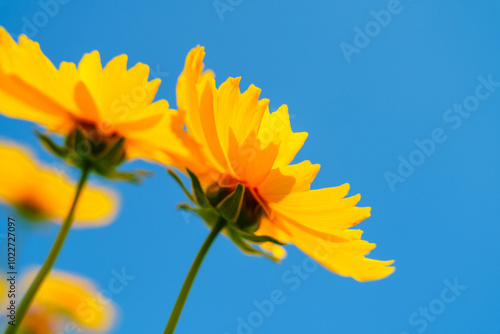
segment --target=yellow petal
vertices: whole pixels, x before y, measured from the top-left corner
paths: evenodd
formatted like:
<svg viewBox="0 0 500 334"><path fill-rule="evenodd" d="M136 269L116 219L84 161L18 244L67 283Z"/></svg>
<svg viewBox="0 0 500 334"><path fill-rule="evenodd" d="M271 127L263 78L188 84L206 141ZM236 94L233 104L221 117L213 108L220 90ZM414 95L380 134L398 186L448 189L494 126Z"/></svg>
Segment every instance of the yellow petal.
<svg viewBox="0 0 500 334"><path fill-rule="evenodd" d="M239 88L240 78L229 78L216 89L213 74L209 72L202 73L204 52L204 48L198 47L189 52L184 69L178 81L177 88L177 102L180 109L186 111L186 124L189 135L201 145L204 156L201 161L193 161L188 168L192 170L197 164L221 174L231 174L235 178L251 187L257 187L270 172L273 166L277 168L286 165L291 162L307 137L307 133L293 133L290 126L287 107L283 106L271 115L268 108L269 100L265 99L259 100L261 90L252 84L243 94Z"/></svg>
<svg viewBox="0 0 500 334"><path fill-rule="evenodd" d="M75 87L74 98L79 110L83 110L86 112L80 115L82 119L92 123L95 123L99 118L99 111L98 107L86 85L82 82L78 82Z"/></svg>
<svg viewBox="0 0 500 334"><path fill-rule="evenodd" d="M80 79L86 85L93 96L99 101L101 91L103 87L102 82L102 68L100 55L98 51L93 51L93 52L85 54L80 61L78 65L78 71Z"/></svg>
<svg viewBox="0 0 500 334"><path fill-rule="evenodd" d="M279 146L273 143L270 144L266 147L262 148L258 140L253 136L249 136L246 141L239 146L235 137L231 130L228 155L228 159L231 165L233 175L238 179L242 180L249 187L257 187L267 176L270 172L275 159L279 150Z"/></svg>
<svg viewBox="0 0 500 334"><path fill-rule="evenodd" d="M330 235L319 233L315 233L309 229L300 227L298 224L288 222L281 218L279 223L288 233L288 240L328 269L342 276L346 276L351 277L359 281L367 281L381 279L386 277L392 273L395 269L394 267L389 267L394 261L382 261L365 258L365 254L366 256L376 245L363 240L356 240L346 241L335 235Z"/></svg>
<svg viewBox="0 0 500 334"><path fill-rule="evenodd" d="M241 94L236 112L237 113L231 127L239 142L241 142L247 138L250 134L257 131L261 124L264 113L268 110L269 100L267 99L258 100L262 90L252 84L246 91Z"/></svg>
<svg viewBox="0 0 500 334"><path fill-rule="evenodd" d="M213 118L214 126L216 129L216 137L211 133L207 133L206 136L210 141L213 138L218 140L223 151L227 154L229 147L229 138L233 123L238 115L238 108L237 110L240 95L239 84L241 78L229 78L214 92L215 102L216 106L213 111L214 115ZM204 108L208 103L208 100L200 99L200 112L203 112ZM201 117L203 128L206 129L207 125L204 121L203 117ZM212 79L208 81L213 82L213 87L215 87L215 80Z"/></svg>
<svg viewBox="0 0 500 334"><path fill-rule="evenodd" d="M49 276L42 284L32 305L33 310L41 309L46 311L53 321L63 324L66 317L68 317L82 327L85 331L100 332L105 332L109 330L113 323L115 315L115 307L111 301L100 299L100 293L96 286L89 280L80 276L60 271L52 270ZM32 270L24 276L22 283L26 288L34 278L38 270Z"/></svg>
<svg viewBox="0 0 500 334"><path fill-rule="evenodd" d="M149 69L147 65L139 63L127 70L127 55L121 55L112 59L103 70L99 51L94 51L84 55L77 67L74 63L62 62L58 70L41 51L38 43L31 41L25 36L21 36L18 44L13 40L4 28L0 27L0 112L7 116L33 121L45 126L50 130L67 135L83 122L86 127L98 129L99 133L96 137L116 135L129 139L134 143L143 142L149 132L158 140L157 131L149 131L158 126L169 109L166 101L153 103L157 91L161 80L157 79L148 81ZM169 161L175 160L185 139L181 138L169 146L151 139L147 141L151 148L144 148L149 152L165 150L161 155L166 155ZM161 137L167 140L178 136L183 129L183 122L176 122L177 128ZM191 147L183 147L181 159L189 161ZM127 156L134 156L142 151L132 144L134 151ZM147 157L137 156L143 158L151 158L152 153Z"/></svg>
<svg viewBox="0 0 500 334"><path fill-rule="evenodd" d="M144 113L147 107L153 102L161 81L160 79L154 79L148 82L149 70L149 66L139 63L127 70L126 66L127 62L127 55L121 55L113 59L107 64L102 73L102 82L103 88L100 93L98 101L103 118L110 122L115 124L135 122L150 115Z"/></svg>
<svg viewBox="0 0 500 334"><path fill-rule="evenodd" d="M224 150L224 144L218 132L220 128L216 121L215 110L219 109L218 105L217 92L215 86L215 82L213 78L208 77L201 81L197 86L199 93L200 108L198 112L199 114L199 118L203 125L203 134L204 142L201 142L206 148L207 157L210 162L222 170L227 170L227 162L228 158L227 151Z"/></svg>
<svg viewBox="0 0 500 334"><path fill-rule="evenodd" d="M0 27L0 111L9 116L42 123L52 129L60 128L64 122L68 122L68 112L75 108L72 93L73 87L62 85L65 80L41 51L38 43L31 41L25 36L20 36L19 45L15 43L3 27Z"/></svg>
<svg viewBox="0 0 500 334"><path fill-rule="evenodd" d="M259 244L259 247L268 252L275 258L280 260L286 257L287 253L284 247L271 242L266 242Z"/></svg>
<svg viewBox="0 0 500 334"><path fill-rule="evenodd" d="M271 141L280 143L280 150L273 167L275 168L288 165L294 158L303 145L308 135L306 132L298 133L294 133L291 129L288 112L288 108L286 105L282 105L277 111L271 114L265 112L259 131L259 138L263 144Z"/></svg>
<svg viewBox="0 0 500 334"><path fill-rule="evenodd" d="M17 77L0 73L0 110L4 115L15 118L23 119L39 123L44 125L51 129L57 129L61 128L63 124L69 120L68 115L58 106L37 91L23 82Z"/></svg>
<svg viewBox="0 0 500 334"><path fill-rule="evenodd" d="M270 207L281 215L289 219L314 230L328 233L337 230L341 230L349 228L369 217L371 208L367 207L362 208L354 206L360 201L360 194L347 198L343 198L347 193L349 187L347 184L343 186L290 194L277 203L269 203Z"/></svg>
<svg viewBox="0 0 500 334"><path fill-rule="evenodd" d="M117 215L118 207L118 200L117 195L105 188L94 185L89 185L84 188L77 204L75 211L75 221L73 225L76 228L98 227L107 225L111 223ZM68 183L62 180L54 178L52 182L61 182L60 186L56 187L47 185L47 189L43 193L46 199L50 198L51 207L46 210L52 209L52 214L50 218L58 223L63 221L59 218L66 216L71 205L71 201L74 195L76 184L72 182ZM48 205L49 200L46 200Z"/></svg>
<svg viewBox="0 0 500 334"><path fill-rule="evenodd" d="M168 101L164 100L160 100L148 106L141 112L142 118L130 119L127 122L123 121L117 124L115 129L121 133L137 132L139 133L144 131L155 127L162 121L164 117L169 117L174 111L169 109ZM165 131L165 136L172 135L172 134ZM164 144L163 142L160 142L159 145Z"/></svg>
<svg viewBox="0 0 500 334"><path fill-rule="evenodd" d="M61 223L68 213L76 190L76 183L70 180L65 174L63 170L54 165L50 167L37 163L32 153L25 148L12 143L0 141L0 157L3 162L0 166L0 174L4 176L0 180L0 201L18 207L33 207L40 215L56 222ZM75 227L89 227L106 225L112 222L117 212L118 202L117 195L104 188L89 184L83 191L75 213Z"/></svg>
<svg viewBox="0 0 500 334"><path fill-rule="evenodd" d="M183 130L183 115L179 111L168 109L167 101L161 100L149 106L145 112L151 115L150 117L132 124L121 124L116 127L117 131L127 132L127 138L125 142L127 155L128 158L143 158L153 160L164 164L173 165L183 169L186 163L192 160L190 157L197 153L199 149L196 143Z"/></svg>
<svg viewBox="0 0 500 334"><path fill-rule="evenodd" d="M217 91L217 107L215 111L215 120L221 145L226 153L229 145L229 138L231 131L234 135L238 144L242 144L248 137L251 133L257 133L262 120L263 115L267 108L269 102L267 99L259 101L260 89L252 85L242 94L239 89L239 85L241 78L228 78L225 82L221 84Z"/></svg>
<svg viewBox="0 0 500 334"><path fill-rule="evenodd" d="M202 142L204 139L203 133L204 133L200 117L198 113L198 91L196 86L201 80L203 68L203 60L205 53L203 47L197 46L188 53L183 71L179 77L176 88L177 102L178 108L186 113L186 124L191 134L198 142ZM209 76L213 77L210 73Z"/></svg>
<svg viewBox="0 0 500 334"><path fill-rule="evenodd" d="M287 235L274 225L272 223L268 218L264 216L261 220L258 231L254 234L261 236L268 236L280 241L284 241L287 240ZM283 246L278 245L274 243L269 242L258 244L264 251L268 251L270 253L276 258L281 260L286 257L287 253Z"/></svg>
<svg viewBox="0 0 500 334"><path fill-rule="evenodd" d="M309 161L305 161L298 164L284 166L272 169L267 178L263 181L259 187L259 192L264 199L269 202L278 202L291 193L302 192L310 190L310 186L318 172L320 168L319 164L313 164Z"/></svg>

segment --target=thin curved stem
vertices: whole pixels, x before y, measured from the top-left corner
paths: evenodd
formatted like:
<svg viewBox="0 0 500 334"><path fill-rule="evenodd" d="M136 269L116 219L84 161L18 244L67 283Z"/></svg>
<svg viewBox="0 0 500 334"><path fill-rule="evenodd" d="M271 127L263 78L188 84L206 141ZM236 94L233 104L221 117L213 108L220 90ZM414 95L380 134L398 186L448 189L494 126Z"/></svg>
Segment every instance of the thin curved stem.
<svg viewBox="0 0 500 334"><path fill-rule="evenodd" d="M73 220L76 206L82 190L85 183L91 170L91 167L87 165L82 168L82 172L70 210L64 221L62 226L49 254L45 262L28 290L22 300L16 312L15 317L16 317L15 326L8 325L5 334L13 334L17 332L32 303L35 298L37 292L43 282L50 272L65 241L67 235L71 227Z"/></svg>
<svg viewBox="0 0 500 334"><path fill-rule="evenodd" d="M216 237L224 227L226 225L226 221L221 217L214 226L199 251L187 275L178 297L164 332L164 334L173 334L190 290L198 271L204 259L204 258Z"/></svg>

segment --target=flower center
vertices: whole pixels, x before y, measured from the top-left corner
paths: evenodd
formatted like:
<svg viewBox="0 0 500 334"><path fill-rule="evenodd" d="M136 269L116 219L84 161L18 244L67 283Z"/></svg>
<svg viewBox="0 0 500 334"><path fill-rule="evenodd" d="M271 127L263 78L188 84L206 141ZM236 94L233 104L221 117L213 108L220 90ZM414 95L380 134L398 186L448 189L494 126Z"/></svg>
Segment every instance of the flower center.
<svg viewBox="0 0 500 334"><path fill-rule="evenodd" d="M93 123L88 123L80 121L77 128L82 132L86 140L86 145L81 144L82 147L76 148L82 150L87 150L90 155L95 156L100 154L105 151L117 141L120 137L117 133L113 132L103 132L98 129Z"/></svg>
<svg viewBox="0 0 500 334"><path fill-rule="evenodd" d="M245 187L245 191L243 197L240 212L236 221L238 228L249 233L253 233L258 230L260 224L260 220L263 214L265 213L262 207L252 191L247 187ZM236 187L223 187L218 184L220 183L213 183L207 188L206 195L211 205L215 207L220 203L234 191Z"/></svg>
<svg viewBox="0 0 500 334"><path fill-rule="evenodd" d="M49 217L46 211L34 200L30 198L26 198L17 203L16 207L20 214L31 220L36 221L43 220Z"/></svg>
<svg viewBox="0 0 500 334"><path fill-rule="evenodd" d="M73 165L80 167L87 166L92 166L93 170L102 175L107 176L111 175L114 171L115 167L122 163L126 159L125 144L125 138L114 132L104 133L97 128L95 124L79 121L73 131L66 137L64 150L55 153L68 160ZM50 139L45 140L50 141Z"/></svg>

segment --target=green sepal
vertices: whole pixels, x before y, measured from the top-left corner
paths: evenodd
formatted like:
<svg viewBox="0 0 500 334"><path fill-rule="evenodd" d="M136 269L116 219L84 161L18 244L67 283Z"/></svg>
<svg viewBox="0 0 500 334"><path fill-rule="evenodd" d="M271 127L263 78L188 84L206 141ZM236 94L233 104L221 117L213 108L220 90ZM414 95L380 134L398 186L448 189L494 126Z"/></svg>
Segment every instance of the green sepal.
<svg viewBox="0 0 500 334"><path fill-rule="evenodd" d="M121 163L124 159L125 155L124 153L123 146L126 138L122 137L117 140L117 142L101 157L100 157L96 160L98 164L99 164L106 168L106 167L111 166L116 166Z"/></svg>
<svg viewBox="0 0 500 334"><path fill-rule="evenodd" d="M245 190L244 186L242 184L238 184L238 185L234 191L222 201L218 204L216 209L225 220L229 222L235 222L237 219L240 213L242 205L243 197Z"/></svg>
<svg viewBox="0 0 500 334"><path fill-rule="evenodd" d="M191 179L192 187L195 199L197 204L202 207L210 207L210 204L206 196L196 175L192 173L188 168L187 171Z"/></svg>
<svg viewBox="0 0 500 334"><path fill-rule="evenodd" d="M75 134L74 136L74 131L72 131L65 137L64 144L66 148L74 147L73 146L74 140Z"/></svg>
<svg viewBox="0 0 500 334"><path fill-rule="evenodd" d="M269 242L279 245L286 245L286 243L284 243L276 239L269 236L260 236L246 232L233 225L228 225L236 232L240 234L243 239L248 240L252 242L258 243Z"/></svg>
<svg viewBox="0 0 500 334"><path fill-rule="evenodd" d="M273 261L277 262L281 261L279 259L269 254L254 247L253 247L244 240L238 232L231 228L227 228L226 230L228 231L228 235L231 239L244 253L252 255L258 255L263 256Z"/></svg>
<svg viewBox="0 0 500 334"><path fill-rule="evenodd" d="M46 148L57 156L66 160L66 162L79 168L89 168L94 172L106 178L128 181L135 183L141 183L144 177L152 176L151 172L142 170L138 170L127 172L116 171L116 167L122 163L126 157L124 149L125 141L125 137L108 137L105 141L95 144L93 144L91 139L87 138L85 130L77 127L65 137L64 146L59 146L48 136L36 131L36 134Z"/></svg>
<svg viewBox="0 0 500 334"><path fill-rule="evenodd" d="M242 209L245 192L245 188L242 184L238 184L235 190L228 195L214 208L210 203L209 199L203 190L197 176L188 169L187 172L191 179L193 195L188 191L179 176L172 170L168 169L167 171L176 181L181 187L187 196L195 205L194 207L184 203L178 204L178 209L191 212L202 218L209 227L213 227L220 219L224 219L227 223L223 231L235 244L241 251L247 254L262 256L276 262L281 260L266 252L255 247L252 243L260 243L269 242L279 245L284 245L286 244L268 236L259 236L240 229L236 224Z"/></svg>
<svg viewBox="0 0 500 334"><path fill-rule="evenodd" d="M183 210L191 212L197 215L201 218L211 227L216 223L219 218L219 215L211 208L203 208L193 207L185 203L180 203L182 204L178 204L177 208L181 210Z"/></svg>
<svg viewBox="0 0 500 334"><path fill-rule="evenodd" d="M169 168L170 169L167 169L168 174L172 176L174 179L179 185L187 197L188 197L194 204L195 200L192 195L187 189L181 179L175 171Z"/></svg>
<svg viewBox="0 0 500 334"><path fill-rule="evenodd" d="M181 203L177 205L177 209L182 210L189 211L198 214L199 209L191 206L186 203Z"/></svg>
<svg viewBox="0 0 500 334"><path fill-rule="evenodd" d="M74 150L78 156L84 158L88 157L90 149L89 143L84 135L79 128L75 129L75 133L73 147ZM80 150L84 147L86 152L82 152L82 150Z"/></svg>
<svg viewBox="0 0 500 334"><path fill-rule="evenodd" d="M111 171L107 170L100 169L94 165L93 170L98 174L107 178L119 180L128 181L133 183L140 184L143 182L144 177L149 177L153 175L153 173L148 171L141 170L137 170L129 172L121 172L114 170Z"/></svg>
<svg viewBox="0 0 500 334"><path fill-rule="evenodd" d="M53 142L51 138L35 130L35 132L36 136L40 139L42 143L49 151L53 153L57 156L61 158L65 159L68 153L67 149L64 147L62 147Z"/></svg>

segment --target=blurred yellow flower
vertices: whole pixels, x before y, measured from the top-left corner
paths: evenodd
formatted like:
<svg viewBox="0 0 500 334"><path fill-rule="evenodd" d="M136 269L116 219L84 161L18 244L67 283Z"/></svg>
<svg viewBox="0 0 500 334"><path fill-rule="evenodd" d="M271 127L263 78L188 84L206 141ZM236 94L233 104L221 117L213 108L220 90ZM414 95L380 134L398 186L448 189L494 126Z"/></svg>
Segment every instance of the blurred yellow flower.
<svg viewBox="0 0 500 334"><path fill-rule="evenodd" d="M50 275L44 282L38 292L37 296L23 322L19 332L23 334L43 334L69 332L102 333L109 331L113 324L116 312L114 304L109 300L102 298L96 286L89 280L80 276L60 271L53 270ZM20 287L27 287L34 278L37 270L33 270L23 276ZM2 294L3 305L7 298L7 294Z"/></svg>
<svg viewBox="0 0 500 334"><path fill-rule="evenodd" d="M0 141L0 158L2 162L0 166L0 202L13 206L26 216L36 219L47 219L60 224L69 211L75 191L75 184L64 175L61 170L38 163L31 152L25 148L10 142ZM112 222L117 212L118 202L117 195L103 187L87 186L83 192L80 200L77 205L75 216L75 227L88 227L105 225Z"/></svg>
<svg viewBox="0 0 500 334"><path fill-rule="evenodd" d="M361 195L345 198L349 189L348 183L338 187L315 190L310 190L310 186L319 170L319 165L314 165L307 161L290 165L306 138L308 133L295 133L291 130L287 106L283 105L276 112L270 113L267 99L259 99L260 89L252 85L242 94L239 88L240 78L229 78L216 89L213 72L203 70L204 47L197 47L189 52L184 69L177 83L177 101L179 109L186 113L187 132L202 147L185 166L201 180L208 198L217 205L241 183L245 188L243 203L236 224L239 229L251 234L269 236L280 241L292 243L326 267L339 275L352 277L360 281L374 280L386 277L394 271L393 261L381 261L364 258L376 245L360 239L363 231L348 229L370 216L370 207L356 207ZM268 242L260 245L276 257L283 257L285 253L282 247L274 243Z"/></svg>
<svg viewBox="0 0 500 334"><path fill-rule="evenodd" d="M179 155L185 157L188 153L182 142L184 136L182 115L170 109L167 100L153 102L161 80L157 79L148 82L149 66L139 63L127 71L127 55L121 55L114 58L103 68L98 50L84 55L77 67L74 63L62 62L58 70L41 51L39 44L22 35L17 44L4 28L0 26L0 112L7 116L27 120L38 123L50 130L67 136L77 129L83 132L93 144L92 151L102 151L104 146L115 143L117 138L125 138L124 147L127 158L146 158L155 159L168 164L172 163L171 157Z"/></svg>

